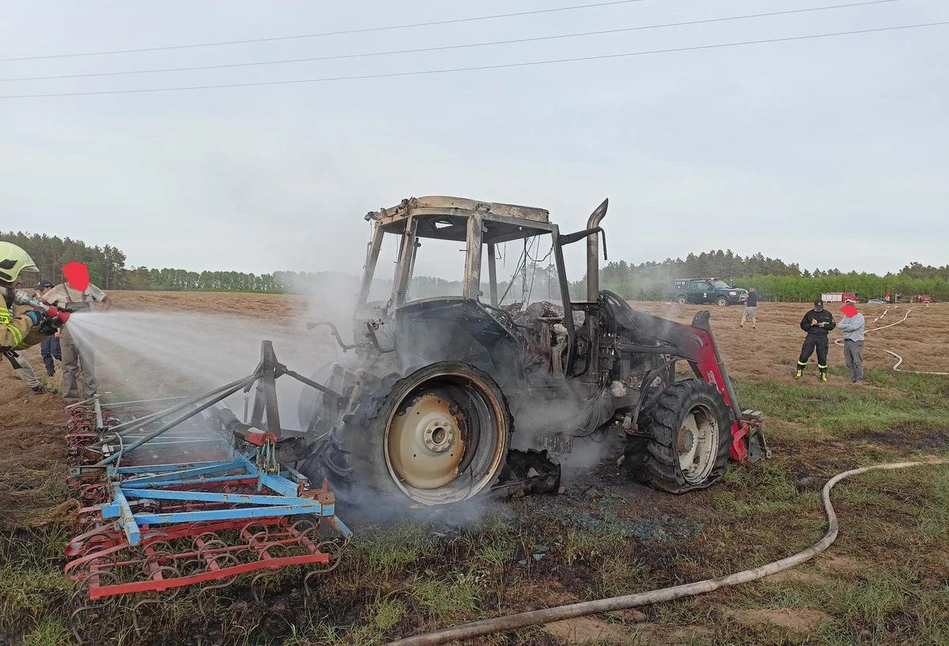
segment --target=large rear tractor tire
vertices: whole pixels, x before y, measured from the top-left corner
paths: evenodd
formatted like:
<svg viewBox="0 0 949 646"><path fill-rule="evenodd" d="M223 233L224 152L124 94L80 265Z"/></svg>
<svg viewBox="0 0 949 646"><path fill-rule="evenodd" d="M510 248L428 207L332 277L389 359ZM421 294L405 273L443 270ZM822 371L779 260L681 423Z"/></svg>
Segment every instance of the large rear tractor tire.
<svg viewBox="0 0 949 646"><path fill-rule="evenodd" d="M472 498L485 491L498 480L507 459L513 424L507 403L498 385L483 371L463 362L439 362L419 369L404 377L383 379L379 391L363 400L332 433L331 446L317 453L307 464L306 471L324 473L341 498L357 504L392 504L398 501L434 505L455 503Z"/></svg>
<svg viewBox="0 0 949 646"><path fill-rule="evenodd" d="M645 445L646 453L642 454L643 438L631 438L627 453L629 458L639 455L638 478L659 489L674 493L681 493L710 486L724 474L730 455L732 416L723 398L713 385L697 379L691 379L678 382L666 388L640 415L640 428L650 436Z"/></svg>

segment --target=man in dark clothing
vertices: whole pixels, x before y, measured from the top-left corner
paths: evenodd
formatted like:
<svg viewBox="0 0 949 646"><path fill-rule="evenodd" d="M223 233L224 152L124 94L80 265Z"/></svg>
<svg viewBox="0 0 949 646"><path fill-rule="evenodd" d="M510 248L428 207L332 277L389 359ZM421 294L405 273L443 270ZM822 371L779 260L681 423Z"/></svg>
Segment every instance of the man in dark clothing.
<svg viewBox="0 0 949 646"><path fill-rule="evenodd" d="M54 359L62 361L59 333L57 332L55 335L47 337L41 342L41 356L46 369L47 375L51 377L55 375L55 366ZM40 299L54 287L53 283L45 279L40 281L37 287L37 294Z"/></svg>
<svg viewBox="0 0 949 646"><path fill-rule="evenodd" d="M814 300L814 308L805 314L800 323L800 327L807 333L797 365L795 378L801 378L811 355L816 347L819 375L819 381L827 382L827 373L828 333L836 327L833 316L823 308L823 300Z"/></svg>

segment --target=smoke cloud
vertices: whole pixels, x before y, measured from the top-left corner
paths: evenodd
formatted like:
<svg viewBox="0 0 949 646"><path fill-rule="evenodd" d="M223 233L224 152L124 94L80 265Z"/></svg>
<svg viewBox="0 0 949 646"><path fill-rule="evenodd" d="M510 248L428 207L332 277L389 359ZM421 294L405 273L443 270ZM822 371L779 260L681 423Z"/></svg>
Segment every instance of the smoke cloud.
<svg viewBox="0 0 949 646"><path fill-rule="evenodd" d="M317 335L308 332L302 320L283 325L242 318L207 314L112 311L104 313L75 315L67 323L82 353L93 353L100 393L110 392L109 401L152 399L183 395L196 395L251 374L259 362L261 340L272 340L278 360L304 375L310 375L317 367L336 357L335 344L331 345ZM289 428L300 428L296 404L306 386L286 376L277 380L278 398L282 422ZM240 416L244 403L244 394L237 393L224 402Z"/></svg>

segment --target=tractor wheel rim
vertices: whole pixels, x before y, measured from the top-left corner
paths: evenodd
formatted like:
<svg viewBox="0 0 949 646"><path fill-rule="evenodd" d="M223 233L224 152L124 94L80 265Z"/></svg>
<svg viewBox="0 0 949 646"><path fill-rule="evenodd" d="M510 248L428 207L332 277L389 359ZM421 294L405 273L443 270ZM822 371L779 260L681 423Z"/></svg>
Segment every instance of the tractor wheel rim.
<svg viewBox="0 0 949 646"><path fill-rule="evenodd" d="M451 403L435 392L428 392L418 397L400 414L393 420L389 437L390 462L397 477L411 486L421 489L435 489L451 482L458 474L459 466L464 456L465 444L462 433L462 420L451 412Z"/></svg>
<svg viewBox="0 0 949 646"><path fill-rule="evenodd" d="M711 409L703 405L697 405L692 408L683 420L679 430L676 446L680 470L688 484L699 484L708 478L715 464L718 450L719 429L714 413Z"/></svg>
<svg viewBox="0 0 949 646"><path fill-rule="evenodd" d="M427 375L402 397L388 418L385 432L384 445L386 466L394 484L411 499L425 505L438 505L458 502L474 497L496 480L504 465L511 431L503 401L480 376L463 371L445 371Z"/></svg>

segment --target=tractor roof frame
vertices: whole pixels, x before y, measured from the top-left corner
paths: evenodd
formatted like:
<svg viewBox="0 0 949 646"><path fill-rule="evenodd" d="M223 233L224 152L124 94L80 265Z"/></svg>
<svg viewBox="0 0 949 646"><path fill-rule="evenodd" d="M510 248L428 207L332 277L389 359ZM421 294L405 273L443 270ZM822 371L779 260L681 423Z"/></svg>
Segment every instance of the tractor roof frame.
<svg viewBox="0 0 949 646"><path fill-rule="evenodd" d="M559 251L555 255L557 261L559 282L565 305L569 310L569 300L562 256L559 250L559 227L549 222L549 213L546 209L443 196L404 199L399 205L368 213L364 218L375 223L372 241L369 246L359 301L360 308L366 304L370 287L384 236L389 234L402 236L390 304L395 309L405 304L420 238L447 240L467 243L462 298L480 301L482 251L487 247L490 294L490 305L498 307L496 256L496 245L539 235L550 235L553 244Z"/></svg>
<svg viewBox="0 0 949 646"><path fill-rule="evenodd" d="M483 244L496 244L554 231L558 227L549 221L549 211L540 208L506 204L485 202L464 198L440 196L405 199L397 206L368 213L365 219L376 222L384 232L402 234L409 220L418 220L415 237L460 241L467 241L467 221L479 216L484 225L482 239Z"/></svg>

